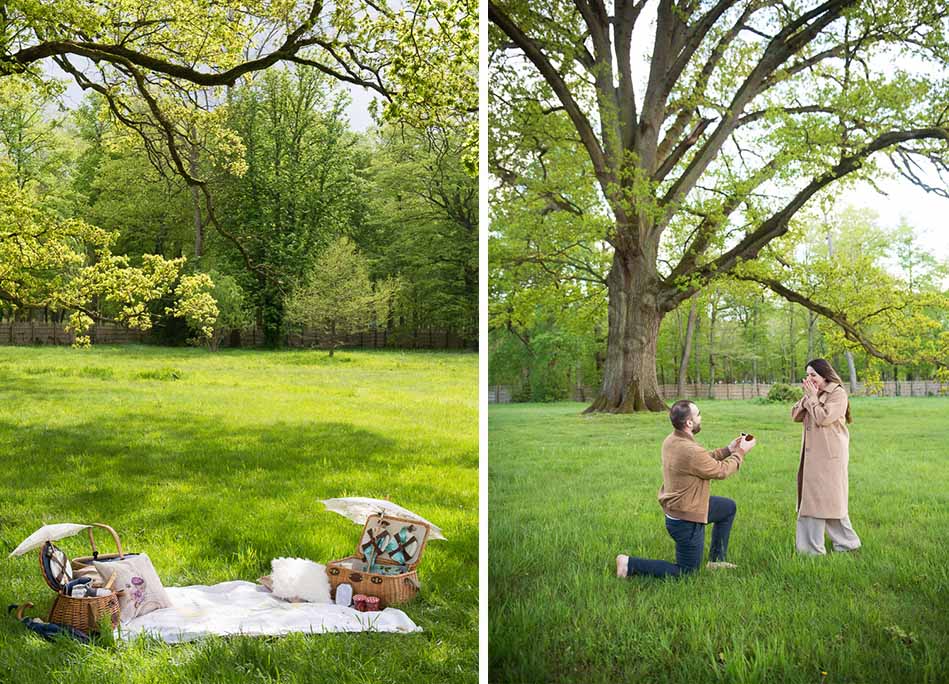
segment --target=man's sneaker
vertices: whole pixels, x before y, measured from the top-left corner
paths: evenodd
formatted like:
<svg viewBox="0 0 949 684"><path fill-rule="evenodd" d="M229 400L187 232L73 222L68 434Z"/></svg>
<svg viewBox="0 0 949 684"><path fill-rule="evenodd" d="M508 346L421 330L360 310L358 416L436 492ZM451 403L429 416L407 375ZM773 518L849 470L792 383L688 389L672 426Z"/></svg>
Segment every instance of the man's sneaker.
<svg viewBox="0 0 949 684"><path fill-rule="evenodd" d="M717 561L713 562L708 562L706 567L709 569L736 569L737 565L728 562L722 561Z"/></svg>
<svg viewBox="0 0 949 684"><path fill-rule="evenodd" d="M623 578L627 576L628 572L628 565L629 557L621 554L616 556L616 574L618 578Z"/></svg>

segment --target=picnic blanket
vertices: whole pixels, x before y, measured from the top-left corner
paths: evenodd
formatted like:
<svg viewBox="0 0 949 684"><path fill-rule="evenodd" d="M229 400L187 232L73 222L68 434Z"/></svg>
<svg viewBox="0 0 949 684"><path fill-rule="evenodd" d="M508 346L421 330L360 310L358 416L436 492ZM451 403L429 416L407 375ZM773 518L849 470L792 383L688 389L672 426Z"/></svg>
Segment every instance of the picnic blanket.
<svg viewBox="0 0 949 684"><path fill-rule="evenodd" d="M409 633L422 631L402 610L390 608L375 612L361 612L332 604L292 603L277 598L264 587L247 581L230 581L210 586L165 587L173 607L153 611L120 625L116 636L127 640L145 634L173 643L197 640L212 635L243 635L248 636L283 635L294 632L312 633L351 632L373 631L378 632Z"/></svg>

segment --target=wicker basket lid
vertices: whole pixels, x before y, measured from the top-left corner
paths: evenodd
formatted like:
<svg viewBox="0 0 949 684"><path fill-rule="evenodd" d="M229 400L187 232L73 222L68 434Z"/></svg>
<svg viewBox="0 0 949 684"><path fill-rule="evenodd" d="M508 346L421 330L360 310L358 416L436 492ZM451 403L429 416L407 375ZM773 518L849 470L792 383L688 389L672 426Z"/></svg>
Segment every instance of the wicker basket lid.
<svg viewBox="0 0 949 684"><path fill-rule="evenodd" d="M416 520L378 515L372 515L367 520L356 551L364 560L373 555L376 561L414 568L418 563L424 550L430 530L429 526Z"/></svg>
<svg viewBox="0 0 949 684"><path fill-rule="evenodd" d="M73 578L73 571L71 563L65 553L50 542L46 542L40 549L39 558L41 572L46 582L54 591L61 592Z"/></svg>

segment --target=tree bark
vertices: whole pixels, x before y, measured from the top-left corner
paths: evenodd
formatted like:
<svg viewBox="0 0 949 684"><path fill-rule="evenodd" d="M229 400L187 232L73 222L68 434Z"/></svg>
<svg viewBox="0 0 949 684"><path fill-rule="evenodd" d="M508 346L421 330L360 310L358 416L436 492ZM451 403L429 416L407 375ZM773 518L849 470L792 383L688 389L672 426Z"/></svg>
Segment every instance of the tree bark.
<svg viewBox="0 0 949 684"><path fill-rule="evenodd" d="M809 312L807 335L807 359L814 359L814 331L818 316L814 311Z"/></svg>
<svg viewBox="0 0 949 684"><path fill-rule="evenodd" d="M697 386L702 384L700 348L700 337L699 333L701 329L702 321L702 317L697 317L693 345L693 354L692 354L695 364L693 382L696 386L696 393L697 391Z"/></svg>
<svg viewBox="0 0 949 684"><path fill-rule="evenodd" d="M660 285L652 264L641 254L632 254L618 247L614 253L612 268L607 278L608 290L608 328L607 350L602 384L598 396L584 412L628 413L642 411L665 411L667 407L660 394L656 372L656 349L660 324L665 313L659 306Z"/></svg>
<svg viewBox="0 0 949 684"><path fill-rule="evenodd" d="M788 308L789 317L788 318L788 334L789 356L789 383L793 385L797 369L797 362L795 352L794 325L794 309L793 304L789 303Z"/></svg>
<svg viewBox="0 0 949 684"><path fill-rule="evenodd" d="M758 308L757 301L754 306L752 318L752 367L753 379L754 395L756 399L759 395L758 380L758 370L757 366L758 360L757 349L758 351L757 342Z"/></svg>
<svg viewBox="0 0 949 684"><path fill-rule="evenodd" d="M717 311L717 301L714 297L711 303L712 305L710 317L708 359L709 357L709 379L708 396L710 399L714 398L715 359L714 354L714 333Z"/></svg>
<svg viewBox="0 0 949 684"><path fill-rule="evenodd" d="M857 385L858 379L852 352L846 349L845 354L848 366L850 390L851 394L856 394L857 390Z"/></svg>
<svg viewBox="0 0 949 684"><path fill-rule="evenodd" d="M193 216L195 232L194 249L194 259L196 262L200 260L203 254L203 246L204 240L203 229L204 225L202 217L200 191L197 185L190 185L193 207ZM198 171L198 148L194 145L190 145L189 150L189 158L190 172L192 176L196 176Z"/></svg>
<svg viewBox="0 0 949 684"><path fill-rule="evenodd" d="M679 369L677 383L677 397L682 398L684 394L684 385L686 381L689 360L695 328L697 312L697 307L696 300L698 295L696 294L691 298L691 302L680 364Z"/></svg>

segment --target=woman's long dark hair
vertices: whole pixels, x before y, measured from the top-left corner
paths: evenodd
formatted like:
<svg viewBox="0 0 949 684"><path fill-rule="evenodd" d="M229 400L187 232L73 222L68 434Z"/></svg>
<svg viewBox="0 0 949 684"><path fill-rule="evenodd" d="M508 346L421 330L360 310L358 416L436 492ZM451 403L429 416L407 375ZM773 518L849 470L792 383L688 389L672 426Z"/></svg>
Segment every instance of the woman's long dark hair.
<svg viewBox="0 0 949 684"><path fill-rule="evenodd" d="M805 367L810 367L827 382L834 382L842 386L843 381L827 360L818 358L808 362ZM849 397L845 417L847 423L853 423L850 410Z"/></svg>

